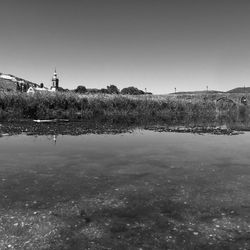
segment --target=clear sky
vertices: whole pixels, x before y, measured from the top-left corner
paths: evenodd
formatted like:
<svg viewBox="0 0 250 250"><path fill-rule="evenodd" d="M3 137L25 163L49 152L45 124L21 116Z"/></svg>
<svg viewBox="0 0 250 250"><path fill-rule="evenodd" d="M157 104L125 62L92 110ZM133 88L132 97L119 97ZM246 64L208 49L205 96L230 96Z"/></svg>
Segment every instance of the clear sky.
<svg viewBox="0 0 250 250"><path fill-rule="evenodd" d="M196 90L204 90L208 84L208 89L225 90L244 85L250 86L250 0L244 0L77 0L0 0L0 72L12 74L38 83L43 82L49 87L54 69L56 66L62 87L72 89L80 85L84 85L89 88L101 88L113 83L121 89L128 86L135 86L141 89L163 94L173 92L176 86L177 91Z"/></svg>

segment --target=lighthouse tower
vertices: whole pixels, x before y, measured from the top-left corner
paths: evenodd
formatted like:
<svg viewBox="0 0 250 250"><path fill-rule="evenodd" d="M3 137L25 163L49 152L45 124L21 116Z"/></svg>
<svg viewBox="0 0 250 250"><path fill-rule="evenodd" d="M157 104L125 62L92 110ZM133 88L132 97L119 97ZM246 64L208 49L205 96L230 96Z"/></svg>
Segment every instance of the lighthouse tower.
<svg viewBox="0 0 250 250"><path fill-rule="evenodd" d="M55 69L52 79L52 85L51 90L55 91L58 90L59 84L59 80L57 74L56 69Z"/></svg>

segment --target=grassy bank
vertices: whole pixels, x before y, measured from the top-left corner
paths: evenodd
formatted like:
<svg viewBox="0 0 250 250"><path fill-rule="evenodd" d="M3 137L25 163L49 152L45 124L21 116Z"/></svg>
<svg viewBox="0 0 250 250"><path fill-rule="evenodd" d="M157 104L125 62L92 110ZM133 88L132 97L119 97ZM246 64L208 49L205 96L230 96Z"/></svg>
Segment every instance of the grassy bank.
<svg viewBox="0 0 250 250"><path fill-rule="evenodd" d="M202 95L191 95L139 96L107 95L103 94L95 95L81 95L73 93L36 93L33 95L23 93L7 92L2 92L0 95L0 121L17 121L25 119L54 119L87 120L92 120L120 122L138 123L153 122L173 124L192 125L212 125L219 122L224 123L240 122L246 124L249 120L250 108L246 105L240 104L240 94L227 94L226 99L216 101L221 97L225 97L225 95L218 94Z"/></svg>

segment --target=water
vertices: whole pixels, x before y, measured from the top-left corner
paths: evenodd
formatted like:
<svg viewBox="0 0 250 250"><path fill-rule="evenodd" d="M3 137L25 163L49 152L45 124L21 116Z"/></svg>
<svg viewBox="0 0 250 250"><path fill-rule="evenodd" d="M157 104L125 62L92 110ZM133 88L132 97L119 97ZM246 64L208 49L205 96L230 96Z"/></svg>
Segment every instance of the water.
<svg viewBox="0 0 250 250"><path fill-rule="evenodd" d="M91 182L92 178L108 180L115 186L119 187L119 183L127 185L148 180L152 182L160 183L166 179L175 179L191 178L199 182L203 179L207 182L211 177L211 184L214 180L212 177L224 179L225 183L233 178L236 182L238 176L250 174L250 133L234 136L201 135L173 133L163 133L141 130L137 130L132 133L113 135L95 135L91 134L79 136L30 136L22 135L0 138L0 157L1 161L0 172L0 178L8 180L11 185L14 181L16 187L24 188L24 184L32 185L36 179L39 183L39 190L47 189L48 185L52 186L58 182L61 186L60 191L70 199L70 193L78 199L85 191L75 186L76 182L81 186L83 181L87 179L91 189ZM19 195L8 202L16 202L16 198L23 198L22 190L14 190ZM40 196L41 201L48 198L42 196L34 189L35 195ZM204 178L205 173L209 178Z"/></svg>
<svg viewBox="0 0 250 250"><path fill-rule="evenodd" d="M250 133L247 132L241 135L233 136L202 135L175 133L163 133L141 130L136 130L135 132L126 134L110 135L95 135L91 134L79 136L74 136L60 135L56 137L50 136L32 136L20 135L0 138L0 153L1 165L0 170L3 175L5 170L9 172L13 171L22 172L31 169L62 168L66 167L68 171L72 167L76 167L83 170L90 170L94 168L101 171L105 170L108 175L108 171L124 171L129 169L132 172L137 170L154 171L165 166L166 169L172 166L184 169L191 165L199 167L203 164L208 168L225 165L223 166L228 169L239 166L248 165L250 158L249 150L250 146Z"/></svg>
<svg viewBox="0 0 250 250"><path fill-rule="evenodd" d="M87 242L93 241L96 248L101 241L106 247L110 246L116 250L120 243L113 239L114 235L125 235L127 247L134 246L133 235L126 235L127 231L113 226L117 224L135 228L135 223L143 223L150 233L156 234L157 242L144 233L143 225L137 229L141 236L136 236L142 246L145 242L152 248L157 243L159 248L166 247L163 242L162 230L175 239L175 245L185 248L186 244L195 245L199 247L201 243L187 235L180 238L180 232L187 232L189 227L203 237L203 241L210 242L210 235L214 228L224 222L240 234L250 225L249 211L250 203L250 196L248 191L250 187L250 132L234 136L200 135L180 133L162 133L143 130L136 130L132 133L96 135L90 134L79 136L60 135L56 137L50 136L32 136L20 135L0 138L0 195L1 199L0 210L6 216L12 211L11 217L26 216L29 220L33 218L30 213L43 211L49 225L47 230L58 228L66 230L69 239L73 238L72 234L80 236L74 241L81 247L86 247ZM65 228L75 222L72 213L78 216L81 209L85 209L93 221L89 224L84 224L68 231ZM99 237L85 233L85 243L82 242L82 231L91 226L98 227ZM34 243L38 248L45 244L45 238L50 245L50 238L46 238L41 230L35 233L43 237L43 241ZM60 213L59 222L54 223L50 211ZM174 225L155 223L159 219L171 220ZM225 228L223 232L217 228L221 237L229 237ZM58 240L57 247L68 244L67 242ZM178 236L170 230L178 228ZM182 243L183 238L187 237L190 242ZM41 220L34 221L39 229ZM67 249L79 249L69 244ZM35 232L30 229L29 233L31 237ZM214 241L217 247L221 242ZM233 220L231 214L236 214ZM219 221L212 221L215 217Z"/></svg>

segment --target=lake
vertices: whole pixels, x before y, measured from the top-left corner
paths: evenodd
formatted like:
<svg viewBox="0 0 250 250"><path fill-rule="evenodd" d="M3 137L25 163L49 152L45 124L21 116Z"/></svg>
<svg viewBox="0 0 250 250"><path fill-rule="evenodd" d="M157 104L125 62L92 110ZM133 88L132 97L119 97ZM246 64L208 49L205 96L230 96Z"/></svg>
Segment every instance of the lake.
<svg viewBox="0 0 250 250"><path fill-rule="evenodd" d="M1 200L0 213L0 249L202 249L250 249L250 243L250 132L233 136L223 135L158 132L136 129L129 133L113 134L89 134L74 136L67 135L29 136L25 135L7 136L0 137L0 194Z"/></svg>

